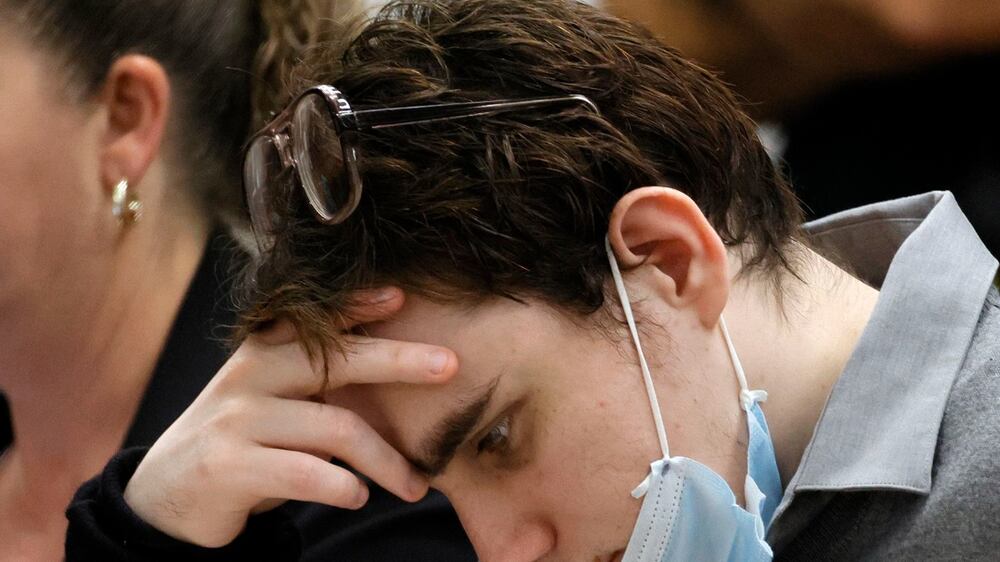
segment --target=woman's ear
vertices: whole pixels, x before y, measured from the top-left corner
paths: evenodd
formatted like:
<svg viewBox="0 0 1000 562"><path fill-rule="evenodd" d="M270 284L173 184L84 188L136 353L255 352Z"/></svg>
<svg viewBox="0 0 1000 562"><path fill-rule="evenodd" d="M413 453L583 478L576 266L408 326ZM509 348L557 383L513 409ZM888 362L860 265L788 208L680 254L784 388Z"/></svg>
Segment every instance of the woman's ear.
<svg viewBox="0 0 1000 562"><path fill-rule="evenodd" d="M102 184L110 187L124 178L134 185L139 184L157 155L164 136L169 116L171 96L169 79L163 67L153 59L142 55L126 55L115 61L108 73L99 100L104 108L104 132L101 140L100 171Z"/></svg>
<svg viewBox="0 0 1000 562"><path fill-rule="evenodd" d="M725 246L715 230L695 203L686 195L678 190L664 187L645 187L628 192L616 205L611 216L608 234L612 249L623 271L648 266L653 268L654 287L659 297L675 308L687 308L694 311L703 325L709 329L715 326L726 304L730 284Z"/></svg>

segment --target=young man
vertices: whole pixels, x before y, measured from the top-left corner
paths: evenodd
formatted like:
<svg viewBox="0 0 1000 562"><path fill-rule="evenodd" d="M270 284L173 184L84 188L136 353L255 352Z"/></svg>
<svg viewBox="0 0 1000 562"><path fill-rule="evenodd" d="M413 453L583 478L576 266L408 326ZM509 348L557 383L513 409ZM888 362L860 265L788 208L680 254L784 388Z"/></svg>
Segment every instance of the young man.
<svg viewBox="0 0 1000 562"><path fill-rule="evenodd" d="M290 94L299 95L251 144L247 160L248 202L263 252L249 279L245 342L203 395L146 455L117 460L71 511L70 559L76 544L112 544L117 555L154 556L158 545L187 543L294 560L300 544L274 513L250 517L286 497L357 509L367 498L365 483L347 470L316 458L335 457L405 499L416 499L432 484L450 498L481 560L550 560L987 559L1000 547L997 497L1000 299L992 284L998 263L982 246L949 193L936 193L850 211L800 228L797 202L768 158L733 96L715 77L660 45L634 26L565 0L429 0L389 5L348 47L321 49L300 66ZM142 535L123 547L122 527Z"/></svg>

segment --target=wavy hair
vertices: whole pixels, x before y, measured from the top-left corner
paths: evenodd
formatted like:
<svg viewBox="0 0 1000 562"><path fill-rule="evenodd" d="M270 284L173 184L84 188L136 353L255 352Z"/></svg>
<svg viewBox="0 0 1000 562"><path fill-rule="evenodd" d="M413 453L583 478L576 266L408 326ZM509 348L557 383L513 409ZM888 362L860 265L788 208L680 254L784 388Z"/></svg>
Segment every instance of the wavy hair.
<svg viewBox="0 0 1000 562"><path fill-rule="evenodd" d="M582 109L497 114L486 118L378 130L359 135L363 191L358 209L346 222L332 227L317 222L299 190L275 190L269 195L280 216L274 247L255 264L244 285L242 336L280 316L291 319L313 352L339 340L337 317L346 313L355 290L391 284L439 300L468 303L495 296L517 299L536 298L584 316L602 308L609 271L603 244L613 206L629 190L648 185L671 185L694 199L728 245L744 248L745 270L774 274L791 270L790 250L802 216L794 194L759 142L754 123L741 111L738 99L715 75L658 42L642 28L580 3L563 0L408 0L388 4L348 42L315 48L292 72L286 97L320 82L336 85L356 108L573 94L587 94L600 108L601 116Z"/></svg>

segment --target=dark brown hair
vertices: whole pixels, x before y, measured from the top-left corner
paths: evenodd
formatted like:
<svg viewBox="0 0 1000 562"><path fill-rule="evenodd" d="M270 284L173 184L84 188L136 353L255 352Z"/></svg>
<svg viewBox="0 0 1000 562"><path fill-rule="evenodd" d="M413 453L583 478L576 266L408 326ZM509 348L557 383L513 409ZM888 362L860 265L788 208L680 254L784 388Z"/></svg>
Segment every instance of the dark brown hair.
<svg viewBox="0 0 1000 562"><path fill-rule="evenodd" d="M609 270L603 244L612 208L627 191L646 185L671 185L692 196L728 245L746 244L745 269L769 272L789 269L789 247L801 221L797 201L758 140L754 123L740 110L738 100L714 75L656 41L645 30L580 3L563 0L415 0L390 3L348 44L319 47L294 71L288 96L317 83L335 84L356 108L573 94L588 95L600 107L600 117L583 108L494 115L486 118L386 129L359 136L364 189L358 210L340 226L323 226L313 217L299 190L271 190L272 203L285 225L275 233L276 242L247 278L243 335L277 316L292 319L313 351L337 337L333 316L345 313L354 290L390 284L433 298L472 302L485 297L536 298L585 315L602 307Z"/></svg>
<svg viewBox="0 0 1000 562"><path fill-rule="evenodd" d="M288 60L293 58L318 36L324 17L332 16L331 0L0 0L0 17L26 29L32 40L55 54L64 64L69 81L84 100L98 91L115 59L126 54L145 54L160 61L170 75L177 109L173 123L180 138L174 156L186 176L174 180L187 187L209 216L229 222L245 223L240 177L243 144L253 126L273 111L271 101Z"/></svg>

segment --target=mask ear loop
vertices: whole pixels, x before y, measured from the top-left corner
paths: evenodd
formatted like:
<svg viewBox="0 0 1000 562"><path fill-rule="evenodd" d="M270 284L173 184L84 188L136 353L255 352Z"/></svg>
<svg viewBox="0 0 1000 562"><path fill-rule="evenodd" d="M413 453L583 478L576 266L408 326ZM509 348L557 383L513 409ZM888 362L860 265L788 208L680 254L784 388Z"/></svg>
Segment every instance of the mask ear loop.
<svg viewBox="0 0 1000 562"><path fill-rule="evenodd" d="M720 326L735 371L740 385L740 404L745 413L747 426L748 444L752 438L751 425L752 409L756 403L763 402L767 400L767 392L763 390L750 390L746 379L746 375L731 339L724 318L720 317ZM758 538L764 537L765 529L761 516L761 507L766 497L754 481L750 473L749 449L748 451L747 470L744 485L744 501L746 510L750 513L758 516L755 522Z"/></svg>
<svg viewBox="0 0 1000 562"><path fill-rule="evenodd" d="M641 346L637 329L629 299L618 264L608 238L606 237L605 244L614 282L637 353L649 401L653 416L657 434L664 460L670 458L668 442L663 420L651 374Z"/></svg>
<svg viewBox="0 0 1000 562"><path fill-rule="evenodd" d="M767 401L767 392L763 390L750 390L747 382L746 375L731 338L724 318L720 315L720 325L723 337L728 349L729 354L740 385L740 400L742 409L749 415L750 411L755 403Z"/></svg>

